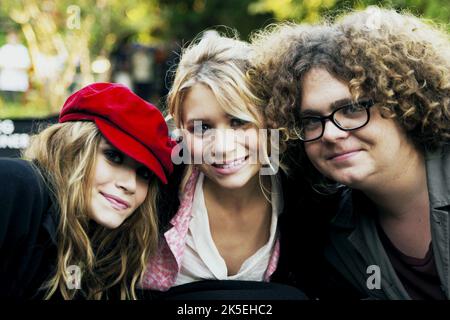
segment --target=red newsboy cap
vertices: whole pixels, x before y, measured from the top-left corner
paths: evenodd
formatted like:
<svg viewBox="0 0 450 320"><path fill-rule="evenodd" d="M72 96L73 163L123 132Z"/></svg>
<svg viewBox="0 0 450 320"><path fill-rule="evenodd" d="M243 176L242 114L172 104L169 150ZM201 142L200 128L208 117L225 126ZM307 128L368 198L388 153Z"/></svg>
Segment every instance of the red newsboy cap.
<svg viewBox="0 0 450 320"><path fill-rule="evenodd" d="M71 121L93 121L106 139L115 147L122 152L150 169L163 183L167 184L167 175L173 171L173 165L171 159L171 152L175 142L169 138L167 125L161 113L156 107L137 96L129 89L121 84L111 83L93 83L72 94L66 101L60 113L59 118L60 123Z"/></svg>

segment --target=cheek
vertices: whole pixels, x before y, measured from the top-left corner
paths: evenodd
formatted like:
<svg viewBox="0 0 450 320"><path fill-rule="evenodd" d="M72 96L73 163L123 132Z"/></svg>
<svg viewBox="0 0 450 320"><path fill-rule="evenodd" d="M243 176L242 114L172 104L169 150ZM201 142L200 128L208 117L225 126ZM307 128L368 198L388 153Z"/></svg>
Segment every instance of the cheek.
<svg viewBox="0 0 450 320"><path fill-rule="evenodd" d="M106 162L102 157L98 157L94 169L92 176L92 184L94 187L108 183L111 179L111 171L108 164Z"/></svg>
<svg viewBox="0 0 450 320"><path fill-rule="evenodd" d="M306 144L305 145L305 152L308 158L313 164L317 164L320 159L319 154L320 156L320 145L315 143L308 143Z"/></svg>
<svg viewBox="0 0 450 320"><path fill-rule="evenodd" d="M260 140L258 134L258 130L256 129L247 129L243 134L243 136L240 136L238 141L247 148L252 151L258 151L259 147L259 142ZM264 150L264 146L260 146L263 148Z"/></svg>
<svg viewBox="0 0 450 320"><path fill-rule="evenodd" d="M148 182L146 181L139 181L137 185L136 194L136 205L135 209L136 209L143 203L147 196L148 192Z"/></svg>
<svg viewBox="0 0 450 320"><path fill-rule="evenodd" d="M369 149L373 149L372 152L381 155L395 157L398 150L407 140L407 138L401 127L392 119L382 118L377 109L375 111L369 123L363 130L354 132L354 136L358 138L360 142L368 146Z"/></svg>
<svg viewBox="0 0 450 320"><path fill-rule="evenodd" d="M374 136L378 136L381 141L385 143L390 145L391 148L394 152L399 149L402 145L407 144L409 144L409 141L406 135L399 126L395 123L388 123L386 130L382 130L385 134L381 137L379 132L375 133L374 132Z"/></svg>
<svg viewBox="0 0 450 320"><path fill-rule="evenodd" d="M258 131L255 129L249 129L237 136L237 147L242 150L238 150L238 153L245 152L246 155L250 157L250 162L253 164L260 164L266 162L266 158L270 155L268 155L267 143L264 143L264 139L260 139L258 135Z"/></svg>
<svg viewBox="0 0 450 320"><path fill-rule="evenodd" d="M185 139L187 148L192 157L198 157L202 155L203 153L203 139L190 134L187 134L184 139Z"/></svg>

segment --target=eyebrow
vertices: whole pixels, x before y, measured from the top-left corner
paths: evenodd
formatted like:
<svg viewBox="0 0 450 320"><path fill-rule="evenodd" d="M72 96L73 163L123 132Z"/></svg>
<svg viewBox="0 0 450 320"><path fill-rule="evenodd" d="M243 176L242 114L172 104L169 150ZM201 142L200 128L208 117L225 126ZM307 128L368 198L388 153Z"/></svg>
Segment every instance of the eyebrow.
<svg viewBox="0 0 450 320"><path fill-rule="evenodd" d="M207 118L192 118L194 119L189 119L186 121L186 125L191 125L191 124L193 125L195 121L201 121L203 124L203 122L207 122L211 121Z"/></svg>
<svg viewBox="0 0 450 320"><path fill-rule="evenodd" d="M104 142L103 142L106 148L112 148L116 150L117 151L122 152L109 142L108 140L104 139Z"/></svg>
<svg viewBox="0 0 450 320"><path fill-rule="evenodd" d="M348 98L343 98L345 99L341 99L337 100L330 104L329 108L328 108L330 112L331 112L340 107L345 105L353 103L352 99ZM323 116L323 114L319 111L311 109L306 108L306 109L300 112L300 117L311 116Z"/></svg>
<svg viewBox="0 0 450 320"><path fill-rule="evenodd" d="M192 118L188 118L186 122L184 123L188 124L192 123L195 121L200 121L210 123L217 121L217 116L207 115L205 116L197 116ZM229 119L235 118L232 115L225 113L225 117L226 117Z"/></svg>

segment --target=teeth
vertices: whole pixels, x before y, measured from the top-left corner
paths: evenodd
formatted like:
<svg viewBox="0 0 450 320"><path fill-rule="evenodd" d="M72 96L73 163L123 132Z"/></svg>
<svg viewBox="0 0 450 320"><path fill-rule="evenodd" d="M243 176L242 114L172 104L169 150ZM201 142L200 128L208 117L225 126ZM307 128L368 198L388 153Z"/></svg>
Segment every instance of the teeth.
<svg viewBox="0 0 450 320"><path fill-rule="evenodd" d="M241 164L245 161L245 158L241 158L243 159L233 161L233 162L226 164L217 164L214 166L225 169L234 167Z"/></svg>

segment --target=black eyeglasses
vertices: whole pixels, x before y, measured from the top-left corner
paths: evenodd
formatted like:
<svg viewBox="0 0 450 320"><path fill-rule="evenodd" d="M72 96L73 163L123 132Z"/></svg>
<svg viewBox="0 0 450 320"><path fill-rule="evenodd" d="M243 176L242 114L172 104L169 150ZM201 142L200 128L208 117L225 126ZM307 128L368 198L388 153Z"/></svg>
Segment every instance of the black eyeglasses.
<svg viewBox="0 0 450 320"><path fill-rule="evenodd" d="M328 116L305 116L300 118L298 126L294 128L294 130L299 139L305 142L313 141L322 138L325 128L326 121L329 120L340 129L344 131L350 131L358 129L366 125L370 119L370 112L369 108L376 104L371 100L364 100L344 105L336 109Z"/></svg>

